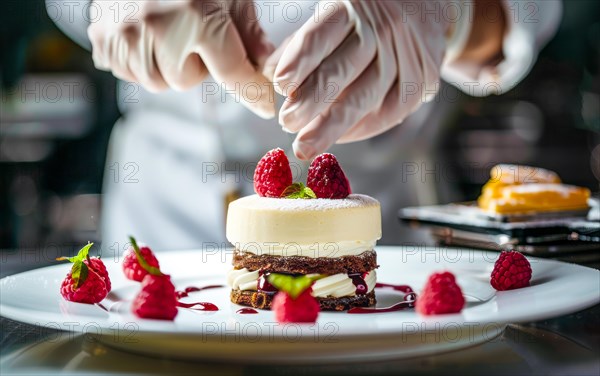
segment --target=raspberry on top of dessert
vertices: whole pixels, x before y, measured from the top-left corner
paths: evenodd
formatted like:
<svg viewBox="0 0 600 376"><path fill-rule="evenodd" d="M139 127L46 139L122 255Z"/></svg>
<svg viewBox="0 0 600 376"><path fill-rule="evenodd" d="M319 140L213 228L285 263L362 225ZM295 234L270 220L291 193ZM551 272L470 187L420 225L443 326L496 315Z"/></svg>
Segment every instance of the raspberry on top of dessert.
<svg viewBox="0 0 600 376"><path fill-rule="evenodd" d="M289 183L285 155L280 148L267 153L258 165L255 175L255 189L258 194L244 197L230 203L227 216L226 237L234 246L233 269L228 275L232 302L269 310L277 289L268 283L268 276L273 273L296 276L307 275L316 277L310 293L318 300L322 310L345 310L353 307L374 305L377 261L374 247L381 234L381 212L379 202L369 196L351 193L350 184L336 158L330 154L323 154L316 157L309 169L307 185L300 183L292 184L282 190L282 181L272 182L268 178L283 179ZM281 192L280 198L265 194L276 190Z"/></svg>

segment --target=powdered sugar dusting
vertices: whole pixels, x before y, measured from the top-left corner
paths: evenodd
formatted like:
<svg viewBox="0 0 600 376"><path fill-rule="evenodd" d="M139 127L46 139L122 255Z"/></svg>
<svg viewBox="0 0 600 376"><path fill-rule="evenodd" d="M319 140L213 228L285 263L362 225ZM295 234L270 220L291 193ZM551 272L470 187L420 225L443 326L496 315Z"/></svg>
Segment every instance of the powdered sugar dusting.
<svg viewBox="0 0 600 376"><path fill-rule="evenodd" d="M301 211L319 211L339 209L343 209L360 208L372 206L379 206L379 202L375 199L369 196L360 194L352 194L343 199L295 199L275 198L261 197L257 195L247 196L233 202L232 205L250 206L262 210Z"/></svg>

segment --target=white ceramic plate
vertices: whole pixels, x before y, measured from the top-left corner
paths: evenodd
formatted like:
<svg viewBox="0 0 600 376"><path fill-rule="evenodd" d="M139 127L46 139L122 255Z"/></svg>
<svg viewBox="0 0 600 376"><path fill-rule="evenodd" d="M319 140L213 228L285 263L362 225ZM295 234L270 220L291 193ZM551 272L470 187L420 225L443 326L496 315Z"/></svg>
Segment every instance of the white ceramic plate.
<svg viewBox="0 0 600 376"><path fill-rule="evenodd" d="M505 292L495 292L489 284L489 276L498 253L433 247L378 247L378 281L395 284L409 284L418 292L432 271L449 270L455 274L469 302L461 314L421 317L411 309L397 312L359 315L342 312L322 312L316 324L277 324L271 311L243 315L235 312L242 307L229 303L229 288L219 288L193 293L186 301L209 301L221 308L216 312L201 312L181 308L175 321L142 320L130 313L130 302L139 290L139 284L125 279L121 271L119 260L106 260L114 289L102 303L107 311L98 306L67 302L59 295L59 287L70 266L63 264L35 270L7 277L0 281L0 314L11 319L42 326L90 334L109 345L130 351L181 358L247 362L360 361L417 356L469 346L496 338L507 323L533 321L562 315L580 310L600 302L600 271L562 262L530 258L533 270L531 287ZM158 254L162 270L172 275L178 290L190 285L201 286L225 283L224 273L230 268L231 252L178 251ZM377 289L378 307L388 306L401 300L402 294L384 289Z"/></svg>

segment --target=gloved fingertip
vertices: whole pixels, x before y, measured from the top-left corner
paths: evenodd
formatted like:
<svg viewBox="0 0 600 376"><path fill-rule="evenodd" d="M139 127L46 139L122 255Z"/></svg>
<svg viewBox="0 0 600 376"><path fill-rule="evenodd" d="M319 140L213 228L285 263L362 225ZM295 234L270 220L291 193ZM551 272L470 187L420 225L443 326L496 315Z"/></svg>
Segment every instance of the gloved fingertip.
<svg viewBox="0 0 600 376"><path fill-rule="evenodd" d="M300 129L296 129L292 126L293 122L290 119L289 115L285 112L284 113L283 108L281 108L279 112L278 121L281 126L283 131L287 133L295 133Z"/></svg>
<svg viewBox="0 0 600 376"><path fill-rule="evenodd" d="M283 89L283 85L275 78L275 71L273 71L272 80L274 87L275 92L280 95L285 96L286 96ZM267 77L269 77L268 75Z"/></svg>
<svg viewBox="0 0 600 376"><path fill-rule="evenodd" d="M290 113L289 108L285 102L279 110L278 122L281 126L283 131L291 134L300 131L291 125L293 125L293 113Z"/></svg>
<svg viewBox="0 0 600 376"><path fill-rule="evenodd" d="M104 71L110 71L110 68L108 67L104 64L99 61L94 60L94 66L97 70Z"/></svg>
<svg viewBox="0 0 600 376"><path fill-rule="evenodd" d="M286 127L286 116L284 111L285 105L285 103L280 109L278 118L278 122L284 130L288 130L289 128Z"/></svg>
<svg viewBox="0 0 600 376"><path fill-rule="evenodd" d="M315 157L318 153L316 149L310 144L300 141L296 139L293 144L294 153L297 158L301 160L309 160Z"/></svg>
<svg viewBox="0 0 600 376"><path fill-rule="evenodd" d="M290 76L288 73L282 73L280 68L279 64L274 67L274 71L273 74L272 79L274 86L276 92L281 95L287 97L291 92L290 88L293 88L294 86Z"/></svg>
<svg viewBox="0 0 600 376"><path fill-rule="evenodd" d="M279 123L286 132L291 133L295 133L299 131L304 125L298 117L299 111L298 113L299 103L295 103L285 102L282 106L279 111Z"/></svg>
<svg viewBox="0 0 600 376"><path fill-rule="evenodd" d="M242 101L249 109L262 118L267 119L272 119L275 115L275 97L272 84L261 73L257 72L254 77L247 81L252 85L246 85L244 90L240 92Z"/></svg>

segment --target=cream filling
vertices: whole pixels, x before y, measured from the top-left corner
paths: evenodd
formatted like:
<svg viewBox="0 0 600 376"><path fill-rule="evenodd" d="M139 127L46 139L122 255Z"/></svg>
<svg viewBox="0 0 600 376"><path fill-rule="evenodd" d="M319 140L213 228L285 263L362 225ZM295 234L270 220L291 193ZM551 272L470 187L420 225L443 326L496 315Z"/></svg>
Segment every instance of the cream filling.
<svg viewBox="0 0 600 376"><path fill-rule="evenodd" d="M346 274L341 273L322 278L316 281L312 286L313 296L318 297L333 297L354 296L356 291L356 287L350 277ZM252 291L256 291L259 277L259 271L250 271L246 268L242 269L229 271L227 275L228 284L233 290ZM367 292L371 292L375 288L376 282L376 271L374 269L365 275L364 279L367 286Z"/></svg>
<svg viewBox="0 0 600 376"><path fill-rule="evenodd" d="M243 252L247 252L258 255L285 256L285 257L294 256L299 256L315 258L322 257L332 258L346 256L356 256L366 251L374 250L377 239L368 241L362 241L362 240L307 244L300 244L292 242L287 243L267 242L262 243L258 242L238 243L234 243L235 248Z"/></svg>
<svg viewBox="0 0 600 376"><path fill-rule="evenodd" d="M245 268L241 269L228 271L227 278L228 285L232 287L232 289L244 290L257 290L257 285L259 277L259 271L250 271Z"/></svg>

